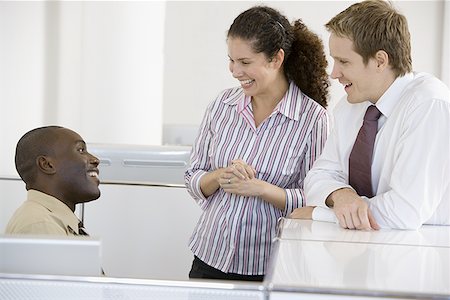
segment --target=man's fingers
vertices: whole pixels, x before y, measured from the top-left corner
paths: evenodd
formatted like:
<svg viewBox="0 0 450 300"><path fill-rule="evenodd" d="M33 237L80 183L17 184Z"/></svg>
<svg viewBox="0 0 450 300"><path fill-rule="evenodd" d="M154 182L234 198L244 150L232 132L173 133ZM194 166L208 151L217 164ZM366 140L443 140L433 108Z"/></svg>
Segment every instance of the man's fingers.
<svg viewBox="0 0 450 300"><path fill-rule="evenodd" d="M337 217L340 225L342 228L349 229L354 229L354 225L353 224L351 215L348 213L341 213L340 215L336 214Z"/></svg>
<svg viewBox="0 0 450 300"><path fill-rule="evenodd" d="M355 229L361 229L362 223L359 215L358 212L352 212L351 215L352 219L352 223L353 223Z"/></svg>
<svg viewBox="0 0 450 300"><path fill-rule="evenodd" d="M344 189L338 190L332 194L336 193L334 199L334 207L333 209L341 227L350 229L369 230L376 230L380 229L380 227L373 216L370 210L367 202L366 202L354 192Z"/></svg>
<svg viewBox="0 0 450 300"><path fill-rule="evenodd" d="M368 208L365 206L359 206L357 211L358 217L359 221L360 219L360 224L356 228L363 230L370 230L371 228L371 227L368 216Z"/></svg>
<svg viewBox="0 0 450 300"><path fill-rule="evenodd" d="M338 220L340 226L345 229L347 228L346 222L344 216L341 214L338 215L337 213L336 216Z"/></svg>
<svg viewBox="0 0 450 300"><path fill-rule="evenodd" d="M355 227L353 223L353 218L351 213L349 212L345 214L344 215L345 221L348 229L355 229Z"/></svg>
<svg viewBox="0 0 450 300"><path fill-rule="evenodd" d="M368 219L370 223L371 228L375 230L379 230L380 228L380 227L373 216L370 210L368 210Z"/></svg>

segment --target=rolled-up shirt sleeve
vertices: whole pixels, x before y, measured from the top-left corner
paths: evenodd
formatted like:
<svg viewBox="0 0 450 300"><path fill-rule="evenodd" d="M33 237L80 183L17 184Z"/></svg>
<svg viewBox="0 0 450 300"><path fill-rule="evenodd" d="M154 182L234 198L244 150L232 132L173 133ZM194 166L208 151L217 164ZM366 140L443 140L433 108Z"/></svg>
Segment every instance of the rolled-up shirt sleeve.
<svg viewBox="0 0 450 300"><path fill-rule="evenodd" d="M193 145L190 158L191 164L189 168L185 172L185 185L188 192L201 208L204 209L206 205L207 199L203 194L200 187L200 181L203 175L204 175L211 170L211 166L209 154L209 147L212 135L210 128L210 121L212 102L208 107L200 127L199 133Z"/></svg>
<svg viewBox="0 0 450 300"><path fill-rule="evenodd" d="M288 216L293 210L299 207L302 207L302 203L304 203L304 198L305 200L303 189L287 189L285 190L286 196L286 203L284 211L283 210L282 214L284 217Z"/></svg>

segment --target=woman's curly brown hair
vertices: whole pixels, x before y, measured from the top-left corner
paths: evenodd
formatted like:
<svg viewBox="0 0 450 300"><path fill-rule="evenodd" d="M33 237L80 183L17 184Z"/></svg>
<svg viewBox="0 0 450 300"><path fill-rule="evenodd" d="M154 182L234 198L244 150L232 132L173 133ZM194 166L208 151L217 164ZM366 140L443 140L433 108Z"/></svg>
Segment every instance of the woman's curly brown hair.
<svg viewBox="0 0 450 300"><path fill-rule="evenodd" d="M255 6L243 12L235 19L228 32L228 37L235 37L250 41L253 48L257 53L265 53L268 58L272 59L279 50L283 49L285 53L284 72L288 79L293 81L299 87L301 91L324 107L327 107L329 80L326 71L327 63L322 42L320 38L306 27L301 20L294 21L294 26L290 24L286 17L276 10L266 6Z"/></svg>
<svg viewBox="0 0 450 300"><path fill-rule="evenodd" d="M285 74L296 83L299 88L307 95L324 107L327 107L328 96L329 78L326 69L328 64L326 58L322 42L318 36L312 32L299 20L294 22L293 31L296 37L292 43L291 54L287 59L284 66Z"/></svg>

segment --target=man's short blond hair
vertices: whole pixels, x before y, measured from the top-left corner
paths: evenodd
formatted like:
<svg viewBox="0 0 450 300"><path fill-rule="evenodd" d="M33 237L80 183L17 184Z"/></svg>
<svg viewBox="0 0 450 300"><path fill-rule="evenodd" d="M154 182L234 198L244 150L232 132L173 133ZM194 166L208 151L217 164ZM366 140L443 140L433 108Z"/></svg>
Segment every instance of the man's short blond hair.
<svg viewBox="0 0 450 300"><path fill-rule="evenodd" d="M355 52L361 55L365 64L380 50L385 51L389 57L389 64L397 77L412 71L411 47L410 42L410 35L406 18L395 9L390 2L379 0L367 0L352 5L334 17L325 25L328 31L340 37L348 38L353 41Z"/></svg>

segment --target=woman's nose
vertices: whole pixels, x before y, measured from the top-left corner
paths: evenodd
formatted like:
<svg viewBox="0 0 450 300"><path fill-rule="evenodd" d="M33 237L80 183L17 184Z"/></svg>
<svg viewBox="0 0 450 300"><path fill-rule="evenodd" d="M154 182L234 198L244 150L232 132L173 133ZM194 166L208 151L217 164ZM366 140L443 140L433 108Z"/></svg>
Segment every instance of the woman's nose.
<svg viewBox="0 0 450 300"><path fill-rule="evenodd" d="M238 77L242 76L242 72L241 68L234 63L230 63L230 64L229 68L231 73L234 78L238 78Z"/></svg>

